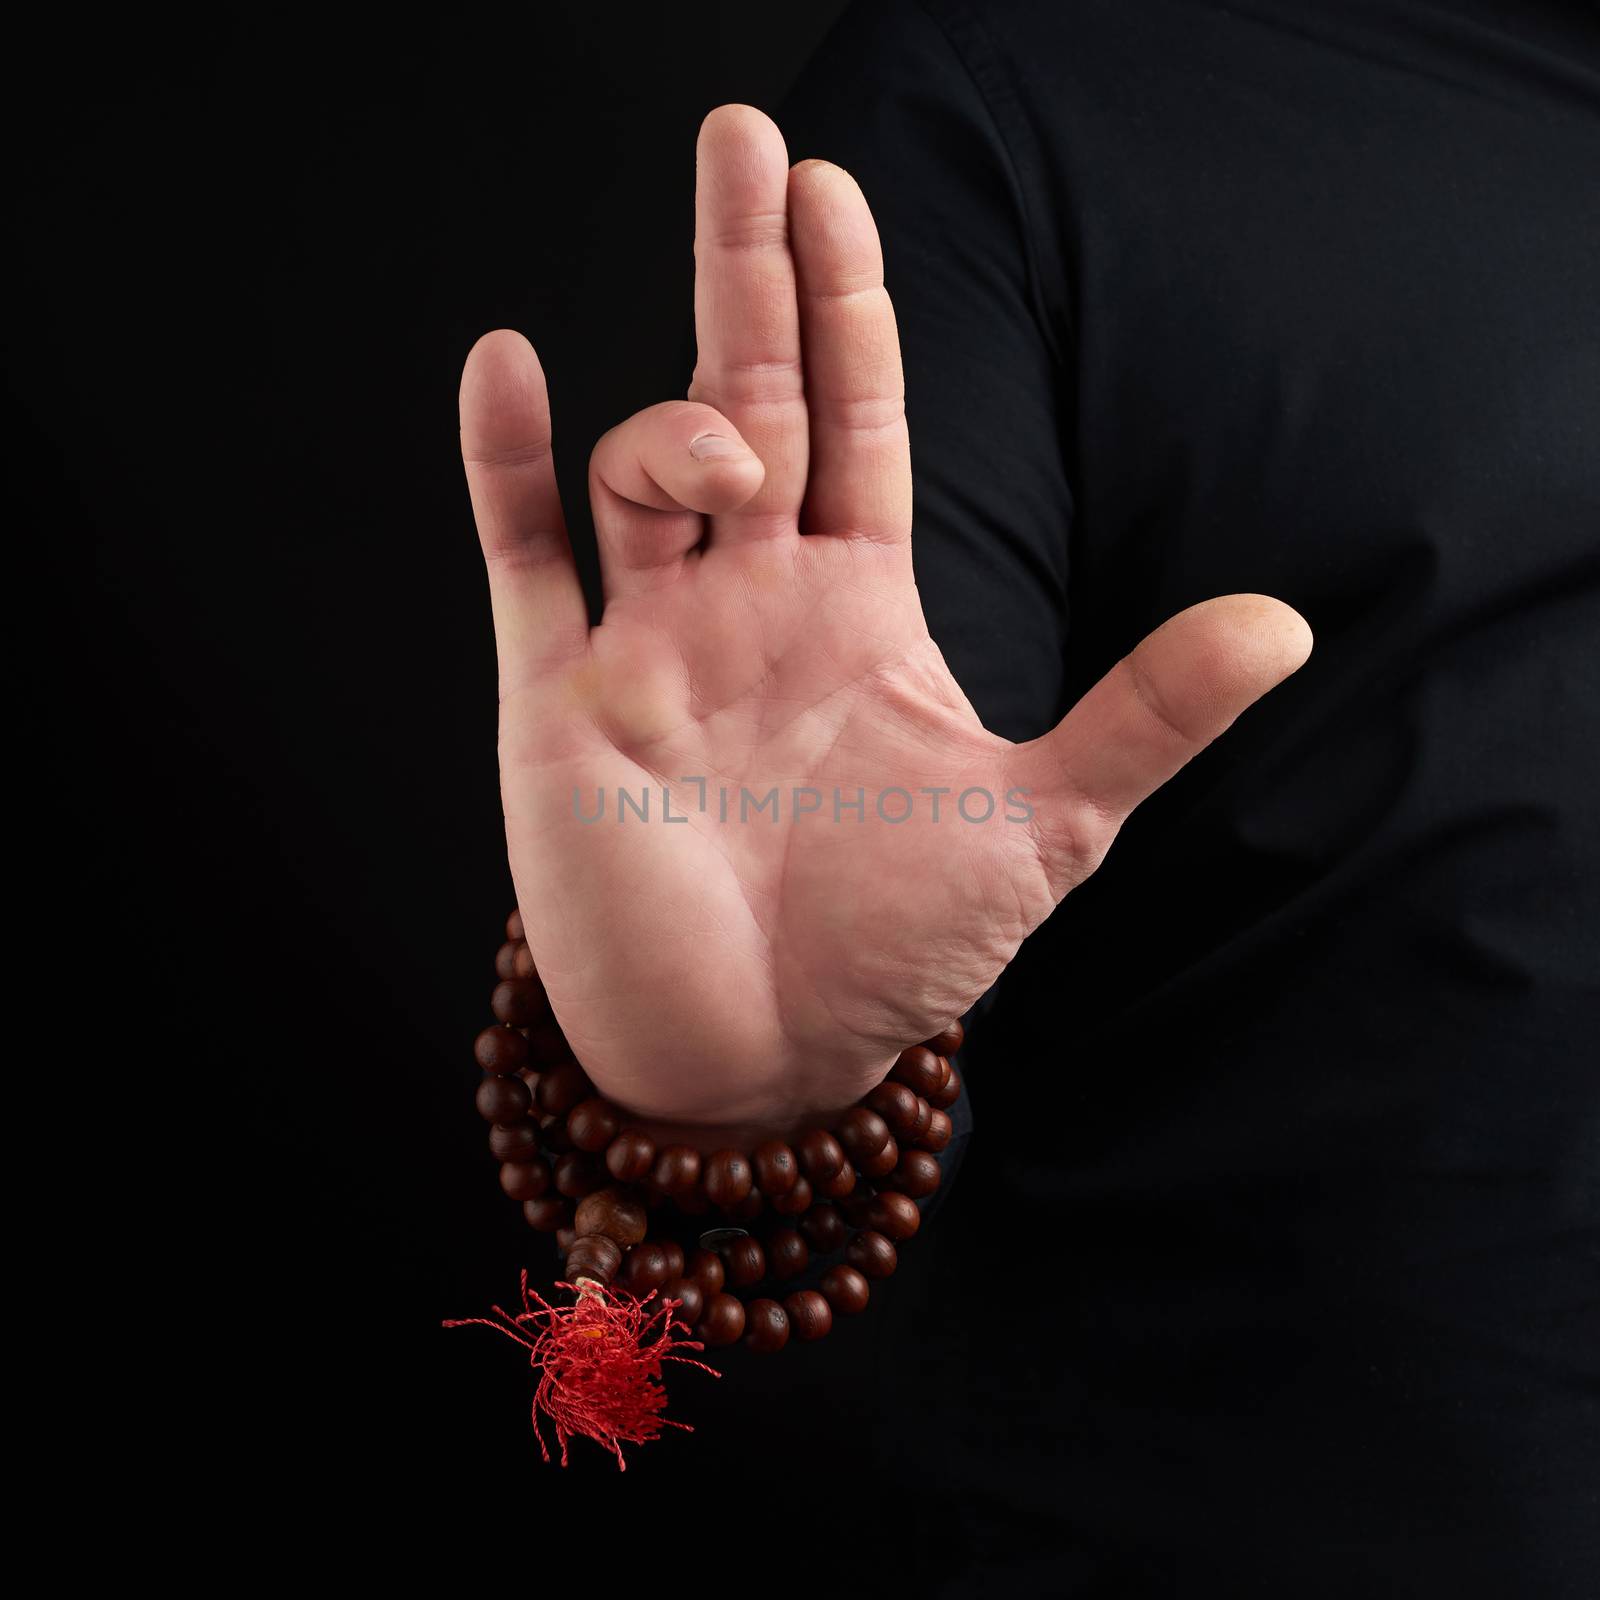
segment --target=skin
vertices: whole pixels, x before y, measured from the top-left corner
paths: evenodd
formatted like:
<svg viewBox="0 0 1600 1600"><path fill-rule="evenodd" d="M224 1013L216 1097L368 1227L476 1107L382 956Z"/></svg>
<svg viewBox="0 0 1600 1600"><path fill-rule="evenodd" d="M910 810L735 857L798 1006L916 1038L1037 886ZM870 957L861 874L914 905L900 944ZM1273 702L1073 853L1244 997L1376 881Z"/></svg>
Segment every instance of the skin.
<svg viewBox="0 0 1600 1600"><path fill-rule="evenodd" d="M645 409L602 436L592 455L589 486L606 588L602 622L590 629L555 484L545 378L531 345L514 331L488 333L469 353L461 388L461 446L489 577L499 657L501 775L510 863L533 957L572 1048L599 1089L658 1133L703 1146L786 1132L848 1105L885 1076L899 1051L967 1011L1065 895L1095 870L1129 812L1309 656L1311 632L1294 610L1264 595L1225 595L1180 612L1123 659L1045 737L1017 745L985 731L927 632L911 566L912 480L898 339L870 208L847 172L818 160L791 166L779 128L753 107L726 104L705 118L697 146L695 310L699 358L688 397ZM614 794L666 785L683 824L616 820ZM737 821L738 786L783 794L780 820ZM975 787L996 796L995 816L977 826L953 816L954 796ZM895 787L918 795L909 820L891 825L874 815L873 796ZM867 820L832 816L833 790L867 791ZM794 818L792 787L820 790L822 812ZM1031 821L1006 822L1002 796L1025 790ZM587 827L574 816L574 790L590 813L603 786L608 813ZM716 817L719 785L735 795L728 823ZM947 789L938 823L921 788Z"/></svg>

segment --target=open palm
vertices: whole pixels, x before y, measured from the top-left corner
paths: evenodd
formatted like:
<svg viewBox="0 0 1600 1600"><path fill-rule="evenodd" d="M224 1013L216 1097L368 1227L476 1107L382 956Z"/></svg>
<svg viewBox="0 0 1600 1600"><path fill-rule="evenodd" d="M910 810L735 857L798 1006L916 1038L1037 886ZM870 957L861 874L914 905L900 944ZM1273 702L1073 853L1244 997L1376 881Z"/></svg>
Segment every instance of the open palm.
<svg viewBox="0 0 1600 1600"><path fill-rule="evenodd" d="M790 167L780 131L755 109L725 105L705 119L698 146L695 306L699 357L689 398L644 410L600 439L589 477L607 601L600 625L590 630L554 482L545 381L531 346L508 331L478 341L462 379L462 446L490 578L500 662L502 786L512 869L530 948L572 1049L600 1090L638 1116L678 1123L777 1129L849 1104L885 1075L898 1053L966 1011L1065 894L1094 870L1128 812L1308 655L1309 631L1292 610L1263 596L1227 596L1184 611L1122 660L1046 738L1017 745L986 732L929 638L912 574L912 477L898 342L871 213L852 179L822 161Z"/></svg>

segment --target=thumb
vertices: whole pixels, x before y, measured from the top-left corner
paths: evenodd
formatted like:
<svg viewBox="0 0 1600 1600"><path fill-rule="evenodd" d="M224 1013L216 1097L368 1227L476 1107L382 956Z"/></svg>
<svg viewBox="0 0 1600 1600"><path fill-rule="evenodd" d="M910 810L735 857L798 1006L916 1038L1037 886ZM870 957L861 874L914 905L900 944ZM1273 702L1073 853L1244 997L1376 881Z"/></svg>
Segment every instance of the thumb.
<svg viewBox="0 0 1600 1600"><path fill-rule="evenodd" d="M1290 607L1265 595L1237 594L1202 602L1173 616L1112 668L1047 735L1016 747L1011 768L1013 785L1028 792L1044 863L1058 899L1094 870L1129 813L1222 733L1251 704L1298 669L1310 655L1313 637L1305 620Z"/></svg>

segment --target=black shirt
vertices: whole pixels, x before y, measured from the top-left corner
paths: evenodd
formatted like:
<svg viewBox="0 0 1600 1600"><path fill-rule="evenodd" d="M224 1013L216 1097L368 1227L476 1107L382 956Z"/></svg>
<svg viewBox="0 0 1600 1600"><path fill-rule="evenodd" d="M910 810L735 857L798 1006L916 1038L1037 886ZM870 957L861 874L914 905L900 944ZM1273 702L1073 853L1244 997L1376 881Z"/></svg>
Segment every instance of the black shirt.
<svg viewBox="0 0 1600 1600"><path fill-rule="evenodd" d="M988 727L1017 740L1038 735L1150 628L1196 600L1241 589L1278 595L1306 615L1318 640L1311 662L1133 816L1100 871L1032 938L973 1023L966 1063L976 1129L954 1190L874 1309L875 1333L772 1380L789 1449L850 1459L925 1593L1587 1596L1599 1591L1596 1429L1599 854L1595 824L1600 544L1600 24L1591 6L1481 3L886 3L848 13L779 115L794 160L822 155L856 174L878 219L906 358L919 580L932 633ZM696 1460L730 1475L757 1450L725 1394L693 1443Z"/></svg>

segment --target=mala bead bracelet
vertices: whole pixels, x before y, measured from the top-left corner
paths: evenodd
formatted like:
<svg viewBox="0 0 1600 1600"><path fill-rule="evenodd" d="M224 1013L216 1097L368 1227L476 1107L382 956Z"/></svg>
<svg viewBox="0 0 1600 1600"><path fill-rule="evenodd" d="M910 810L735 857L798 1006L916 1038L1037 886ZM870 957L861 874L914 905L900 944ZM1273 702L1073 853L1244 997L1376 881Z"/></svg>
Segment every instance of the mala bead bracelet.
<svg viewBox="0 0 1600 1600"><path fill-rule="evenodd" d="M898 1246L915 1235L922 1219L917 1202L936 1192L962 1081L950 1060L965 1040L959 1020L901 1054L888 1076L828 1126L813 1127L792 1144L769 1138L748 1152L730 1147L705 1154L684 1143L658 1143L594 1088L566 1043L532 963L519 912L512 912L495 963L494 1022L476 1037L473 1054L484 1075L475 1094L503 1188L535 1230L553 1235L577 1304L555 1307L522 1284L522 1312L447 1322L485 1324L523 1343L541 1377L533 1411L553 1417L565 1466L568 1438L582 1432L605 1444L625 1468L620 1443L653 1439L662 1425L686 1427L661 1416L660 1362L689 1359L674 1352L736 1344L764 1354L826 1337L838 1317L864 1312L874 1283L890 1278L898 1266ZM664 1213L701 1220L697 1246L651 1237L652 1222ZM814 1288L782 1289L820 1258L840 1254Z"/></svg>

